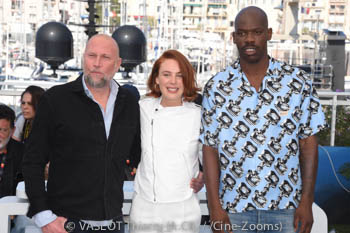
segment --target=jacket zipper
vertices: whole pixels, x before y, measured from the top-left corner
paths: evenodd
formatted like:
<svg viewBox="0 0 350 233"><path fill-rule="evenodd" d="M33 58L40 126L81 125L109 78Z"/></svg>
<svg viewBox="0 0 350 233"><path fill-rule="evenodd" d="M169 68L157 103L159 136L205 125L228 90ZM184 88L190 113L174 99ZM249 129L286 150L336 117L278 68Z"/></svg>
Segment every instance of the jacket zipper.
<svg viewBox="0 0 350 233"><path fill-rule="evenodd" d="M154 153L153 138L153 118L151 121L151 125L152 131L151 129L152 134L151 136L152 152L153 161L152 159L153 171L153 176L154 174L153 183L153 190L154 198L154 202L156 202L156 198L155 185L155 162Z"/></svg>

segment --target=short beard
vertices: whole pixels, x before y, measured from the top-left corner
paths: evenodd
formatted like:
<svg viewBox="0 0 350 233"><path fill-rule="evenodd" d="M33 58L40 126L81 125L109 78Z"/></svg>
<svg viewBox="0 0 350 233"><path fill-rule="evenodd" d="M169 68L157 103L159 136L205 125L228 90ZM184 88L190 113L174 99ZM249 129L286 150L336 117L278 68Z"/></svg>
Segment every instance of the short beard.
<svg viewBox="0 0 350 233"><path fill-rule="evenodd" d="M84 79L89 86L93 88L103 88L107 85L107 81L108 81L106 77L104 77L98 82L94 82L90 75L86 75L85 74Z"/></svg>
<svg viewBox="0 0 350 233"><path fill-rule="evenodd" d="M10 136L6 139L5 139L1 142L0 143L0 150L1 150L5 149L11 137L11 133Z"/></svg>

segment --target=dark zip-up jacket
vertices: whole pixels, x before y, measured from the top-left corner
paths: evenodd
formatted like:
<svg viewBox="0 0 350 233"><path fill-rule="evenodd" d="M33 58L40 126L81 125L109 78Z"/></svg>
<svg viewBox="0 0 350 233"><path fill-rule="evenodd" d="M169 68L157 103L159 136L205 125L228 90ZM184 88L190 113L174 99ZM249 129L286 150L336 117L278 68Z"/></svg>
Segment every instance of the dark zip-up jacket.
<svg viewBox="0 0 350 233"><path fill-rule="evenodd" d="M48 90L41 98L36 114L30 136L27 140L23 162L23 171L27 195L29 199L30 205L27 215L30 217L44 210L51 210L57 215L69 218L89 220L105 220L112 219L122 214L124 169L126 165L126 160L129 159L132 167L137 167L140 157L140 133L139 106L133 94L123 87L119 87L114 109L113 118L108 139L106 137L104 122L101 110L97 104L85 94L82 83L81 76L77 80L63 85L56 86ZM49 176L46 192L44 182L44 166L50 160Z"/></svg>
<svg viewBox="0 0 350 233"><path fill-rule="evenodd" d="M16 141L11 138L8 143L6 147L7 151L6 159L5 163L4 172L1 178L0 179L0 198L6 196L11 196L16 194L16 188L18 181L21 181L17 178L21 176L21 166L23 155L23 143Z"/></svg>

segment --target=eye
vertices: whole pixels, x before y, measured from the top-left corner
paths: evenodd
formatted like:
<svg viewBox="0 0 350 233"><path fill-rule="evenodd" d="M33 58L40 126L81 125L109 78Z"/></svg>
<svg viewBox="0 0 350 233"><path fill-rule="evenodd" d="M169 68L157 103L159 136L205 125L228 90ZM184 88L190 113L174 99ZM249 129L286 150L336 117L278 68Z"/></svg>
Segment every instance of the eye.
<svg viewBox="0 0 350 233"><path fill-rule="evenodd" d="M246 35L246 33L241 31L238 31L236 34L237 36L242 37Z"/></svg>
<svg viewBox="0 0 350 233"><path fill-rule="evenodd" d="M31 102L27 102L23 101L22 100L21 105L29 104L27 105L32 105L32 103Z"/></svg>
<svg viewBox="0 0 350 233"><path fill-rule="evenodd" d="M181 78L183 78L183 75L180 73L176 75L176 77Z"/></svg>
<svg viewBox="0 0 350 233"><path fill-rule="evenodd" d="M262 31L255 31L256 36L257 35L260 35L264 32Z"/></svg>

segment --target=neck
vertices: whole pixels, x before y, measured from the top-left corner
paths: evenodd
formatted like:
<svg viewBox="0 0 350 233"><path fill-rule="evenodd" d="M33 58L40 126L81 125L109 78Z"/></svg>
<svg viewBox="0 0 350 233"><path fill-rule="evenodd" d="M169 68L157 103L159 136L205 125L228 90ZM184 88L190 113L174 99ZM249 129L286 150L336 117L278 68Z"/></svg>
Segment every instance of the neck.
<svg viewBox="0 0 350 233"><path fill-rule="evenodd" d="M258 91L265 76L269 65L269 59L267 55L262 60L256 63L249 63L243 60L240 61L241 68L242 70L245 74L248 79L248 80L253 87Z"/></svg>
<svg viewBox="0 0 350 233"><path fill-rule="evenodd" d="M106 107L110 93L110 87L109 82L105 87L101 88L94 88L87 85L88 88L96 101L103 107L104 111L106 111Z"/></svg>
<svg viewBox="0 0 350 233"><path fill-rule="evenodd" d="M258 74L264 72L264 73L266 72L269 65L269 58L266 54L266 56L256 63L250 63L246 61L241 59L240 61L240 65L244 73L250 75L250 74L253 75Z"/></svg>
<svg viewBox="0 0 350 233"><path fill-rule="evenodd" d="M178 101L178 100L173 101L169 100L166 100L162 99L160 104L164 107L172 107L181 106L182 104L182 100Z"/></svg>

